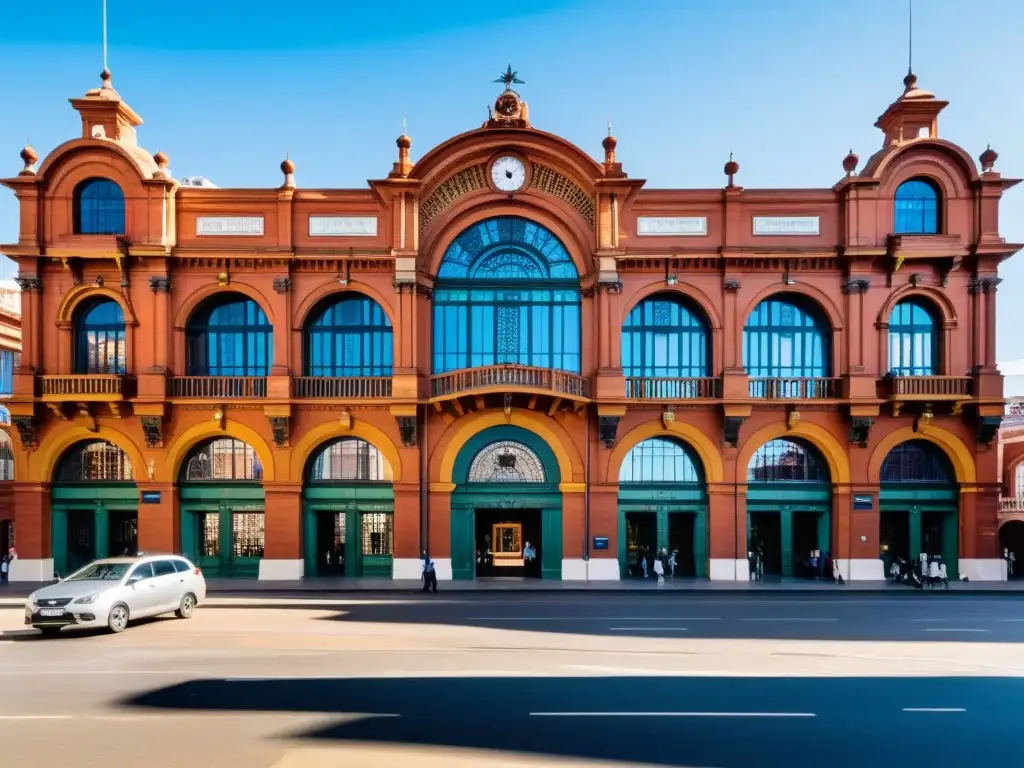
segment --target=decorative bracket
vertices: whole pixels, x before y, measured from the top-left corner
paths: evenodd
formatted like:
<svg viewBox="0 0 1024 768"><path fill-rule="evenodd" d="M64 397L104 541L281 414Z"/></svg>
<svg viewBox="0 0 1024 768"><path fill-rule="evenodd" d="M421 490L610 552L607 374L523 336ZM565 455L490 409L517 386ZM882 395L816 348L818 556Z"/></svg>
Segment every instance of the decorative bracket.
<svg viewBox="0 0 1024 768"><path fill-rule="evenodd" d="M166 276L149 276L149 283L151 290L155 293L170 293L170 279Z"/></svg>
<svg viewBox="0 0 1024 768"><path fill-rule="evenodd" d="M34 416L26 415L16 415L11 418L12 423L18 431L22 445L25 450L33 450L38 446Z"/></svg>
<svg viewBox="0 0 1024 768"><path fill-rule="evenodd" d="M88 403L77 403L76 405L79 415L85 419L86 423L86 428L91 432L98 432L98 427L95 416L92 412Z"/></svg>
<svg viewBox="0 0 1024 768"><path fill-rule="evenodd" d="M404 447L416 447L418 440L416 418L411 415L401 415L396 417L401 441Z"/></svg>
<svg viewBox="0 0 1024 768"><path fill-rule="evenodd" d="M728 279L723 282L723 286L726 291L731 292L736 292L740 290L741 286L741 282L737 279Z"/></svg>
<svg viewBox="0 0 1024 768"><path fill-rule="evenodd" d="M289 417L277 416L273 416L269 418L275 446L279 448L287 447L289 439L289 433L290 421Z"/></svg>
<svg viewBox="0 0 1024 768"><path fill-rule="evenodd" d="M843 293L848 294L862 294L868 291L870 284L870 280L866 279L851 279L842 286Z"/></svg>
<svg viewBox="0 0 1024 768"><path fill-rule="evenodd" d="M273 280L273 288L276 293L281 294L288 293L292 287L292 280L288 277L275 277Z"/></svg>
<svg viewBox="0 0 1024 768"><path fill-rule="evenodd" d="M795 429L801 418L799 411L794 407L787 411L786 424L787 430L791 430Z"/></svg>
<svg viewBox="0 0 1024 768"><path fill-rule="evenodd" d="M163 419L159 416L142 416L140 418L145 442L148 448L163 448Z"/></svg>
<svg viewBox="0 0 1024 768"><path fill-rule="evenodd" d="M850 418L848 442L862 447L867 447L870 430L873 424L873 417L854 416Z"/></svg>
<svg viewBox="0 0 1024 768"><path fill-rule="evenodd" d="M931 424L934 416L931 404L926 404L921 414L915 418L913 428L915 432L921 432Z"/></svg>
<svg viewBox="0 0 1024 768"><path fill-rule="evenodd" d="M985 416L979 417L976 427L976 443L980 445L990 445L995 438L1001 425L1002 417L998 416Z"/></svg>
<svg viewBox="0 0 1024 768"><path fill-rule="evenodd" d="M600 440L606 448L612 448L617 439L617 430L621 417L616 415L599 415L598 420L598 436Z"/></svg>
<svg viewBox="0 0 1024 768"><path fill-rule="evenodd" d="M48 402L47 405L50 410L55 417L62 421L67 421L67 416L63 410L63 404L58 402Z"/></svg>
<svg viewBox="0 0 1024 768"><path fill-rule="evenodd" d="M725 444L734 448L736 447L738 443L740 430L744 421L744 417L736 416L725 416L723 424L723 439Z"/></svg>

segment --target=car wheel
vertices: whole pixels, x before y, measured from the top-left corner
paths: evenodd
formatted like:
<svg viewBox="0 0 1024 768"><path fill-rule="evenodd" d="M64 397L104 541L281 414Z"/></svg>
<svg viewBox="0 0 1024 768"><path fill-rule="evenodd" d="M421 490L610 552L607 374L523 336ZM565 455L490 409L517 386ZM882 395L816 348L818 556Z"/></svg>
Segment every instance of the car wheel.
<svg viewBox="0 0 1024 768"><path fill-rule="evenodd" d="M60 627L46 626L48 627L40 627L38 628L44 638L54 638L60 635L61 629Z"/></svg>
<svg viewBox="0 0 1024 768"><path fill-rule="evenodd" d="M129 612L127 606L122 603L118 603L112 607L108 619L108 628L113 633L120 633L127 627L129 619Z"/></svg>
<svg viewBox="0 0 1024 768"><path fill-rule="evenodd" d="M179 607L176 611L176 615L178 618L185 619L191 618L197 603L195 595L191 593L186 593L181 599Z"/></svg>

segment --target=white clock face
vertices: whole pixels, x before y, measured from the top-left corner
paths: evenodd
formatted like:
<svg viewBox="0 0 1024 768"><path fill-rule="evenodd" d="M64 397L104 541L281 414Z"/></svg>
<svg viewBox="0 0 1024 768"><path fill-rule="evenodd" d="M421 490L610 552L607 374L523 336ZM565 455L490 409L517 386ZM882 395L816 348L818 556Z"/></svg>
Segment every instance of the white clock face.
<svg viewBox="0 0 1024 768"><path fill-rule="evenodd" d="M504 192L513 192L519 190L525 182L526 170L524 163L516 157L504 156L496 160L493 164L491 170L492 181L497 189Z"/></svg>

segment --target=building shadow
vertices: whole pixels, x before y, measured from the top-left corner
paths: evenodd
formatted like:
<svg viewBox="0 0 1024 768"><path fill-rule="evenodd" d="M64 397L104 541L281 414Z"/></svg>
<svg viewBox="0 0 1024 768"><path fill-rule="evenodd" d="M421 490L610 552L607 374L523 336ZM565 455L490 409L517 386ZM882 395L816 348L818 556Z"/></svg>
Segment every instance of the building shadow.
<svg viewBox="0 0 1024 768"><path fill-rule="evenodd" d="M1016 714L1024 707L1024 678L949 678L533 677L501 678L386 678L197 680L143 693L120 703L132 711L241 713L280 712L321 715L358 713L371 716L289 735L285 738L464 748L543 755L561 760L597 759L676 766L709 766L741 768L821 763L833 768L859 768L870 765L924 764L930 766L1020 764Z"/></svg>

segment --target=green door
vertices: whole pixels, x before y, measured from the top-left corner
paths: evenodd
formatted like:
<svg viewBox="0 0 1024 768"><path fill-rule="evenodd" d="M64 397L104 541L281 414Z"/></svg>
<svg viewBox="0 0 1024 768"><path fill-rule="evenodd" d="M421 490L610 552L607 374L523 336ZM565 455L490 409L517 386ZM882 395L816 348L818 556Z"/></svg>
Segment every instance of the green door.
<svg viewBox="0 0 1024 768"><path fill-rule="evenodd" d="M563 545L561 508L557 509L546 509L541 511L542 536L539 553L541 562L541 579L561 579Z"/></svg>
<svg viewBox="0 0 1024 768"><path fill-rule="evenodd" d="M451 554L453 579L466 580L474 578L476 562L475 543L475 517L473 508L453 506L451 510L450 526L451 530Z"/></svg>

